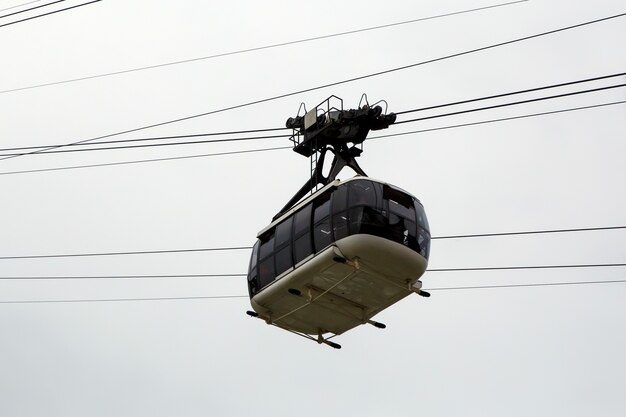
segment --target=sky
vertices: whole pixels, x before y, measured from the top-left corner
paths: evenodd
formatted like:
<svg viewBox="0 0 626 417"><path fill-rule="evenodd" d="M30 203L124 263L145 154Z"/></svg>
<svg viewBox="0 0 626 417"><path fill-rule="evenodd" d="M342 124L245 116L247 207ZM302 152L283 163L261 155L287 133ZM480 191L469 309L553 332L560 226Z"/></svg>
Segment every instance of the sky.
<svg viewBox="0 0 626 417"><path fill-rule="evenodd" d="M322 414L333 416L623 416L626 412L626 304L626 283L608 283L456 290L438 288L624 280L624 267L443 272L427 271L422 279L432 298L409 297L375 316L387 329L360 326L337 338L342 350L316 344L246 316L247 297L130 301L95 300L239 296L247 295L245 277L74 279L44 278L145 275L239 274L246 273L250 250L108 256L10 259L6 257L248 246L309 176L309 162L289 149L207 156L202 155L291 146L286 137L262 140L24 156L0 161L0 416L305 416ZM282 127L303 102L310 109L333 94L343 99L345 108L355 108L364 92L371 103L384 99L394 112L625 72L625 17L303 93L292 93L413 64L626 12L625 1L572 2L535 0L271 48L256 48L496 5L498 1L403 1L231 2L106 0L11 25L1 25L51 10L82 4L74 0L0 19L0 138L2 149L71 143L258 101L264 102L109 138L113 140ZM424 203L433 236L626 226L625 103L548 115L381 138L374 137L626 100L624 87L573 96L399 125L371 134L358 161L367 174L410 191ZM443 240L434 240L428 269L626 263L626 229ZM402 116L398 120L626 83L623 77ZM223 56L121 74L45 86L40 85L215 55ZM11 0L0 0L0 16L46 3ZM164 158L179 159L56 170L50 169Z"/></svg>

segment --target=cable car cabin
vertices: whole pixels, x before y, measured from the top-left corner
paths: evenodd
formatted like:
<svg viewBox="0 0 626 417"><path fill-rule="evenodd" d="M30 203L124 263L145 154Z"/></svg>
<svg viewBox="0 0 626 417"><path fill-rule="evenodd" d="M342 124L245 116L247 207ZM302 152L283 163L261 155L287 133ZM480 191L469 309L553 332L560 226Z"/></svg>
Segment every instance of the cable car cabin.
<svg viewBox="0 0 626 417"><path fill-rule="evenodd" d="M420 278L426 269L430 245L430 232L423 206L416 198L394 186L366 177L358 176L345 181L335 180L286 212L258 234L258 239L253 248L248 275L249 294L254 312L248 313L260 317L269 323L304 336L317 334L319 342L339 346L321 337L325 333L341 334L354 327L368 322L379 327L385 326L370 320L376 314L414 292L427 296L421 289Z"/></svg>

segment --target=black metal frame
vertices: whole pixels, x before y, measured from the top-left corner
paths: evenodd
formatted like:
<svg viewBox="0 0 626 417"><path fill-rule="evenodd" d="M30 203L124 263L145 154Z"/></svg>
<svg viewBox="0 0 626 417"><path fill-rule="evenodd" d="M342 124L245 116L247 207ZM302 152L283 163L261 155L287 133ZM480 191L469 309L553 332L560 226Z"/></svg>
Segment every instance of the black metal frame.
<svg viewBox="0 0 626 417"><path fill-rule="evenodd" d="M303 116L287 119L286 126L293 129L293 134L291 139L294 144L294 151L304 156L311 158L312 170L311 178L303 185L274 218L274 220L286 212L307 194L319 185L324 186L335 180L340 171L347 166L354 170L359 175L368 176L354 159L362 154L362 149L357 145L362 145L370 130L383 130L396 121L395 113L384 114L381 106L370 107L366 100L366 104L357 109L343 110L343 101L335 96L331 96ZM328 176L323 175L324 162L328 151L334 154ZM331 99L337 99L341 104L341 108L331 107Z"/></svg>

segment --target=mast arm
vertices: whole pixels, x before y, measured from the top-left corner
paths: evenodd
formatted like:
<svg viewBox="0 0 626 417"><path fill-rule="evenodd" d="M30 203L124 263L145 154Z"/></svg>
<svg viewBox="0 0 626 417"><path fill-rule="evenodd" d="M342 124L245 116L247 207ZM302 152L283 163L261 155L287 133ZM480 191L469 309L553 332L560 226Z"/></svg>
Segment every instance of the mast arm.
<svg viewBox="0 0 626 417"><path fill-rule="evenodd" d="M320 157L310 180L307 181L294 195L280 211L274 216L273 221L285 213L319 184L326 185L335 180L340 171L347 166L351 168L358 174L363 176L367 176L354 157L360 156L361 150L355 147L350 148L342 147L338 150L331 147L320 149ZM329 150L333 152L334 156L328 176L324 176L322 172L326 154Z"/></svg>

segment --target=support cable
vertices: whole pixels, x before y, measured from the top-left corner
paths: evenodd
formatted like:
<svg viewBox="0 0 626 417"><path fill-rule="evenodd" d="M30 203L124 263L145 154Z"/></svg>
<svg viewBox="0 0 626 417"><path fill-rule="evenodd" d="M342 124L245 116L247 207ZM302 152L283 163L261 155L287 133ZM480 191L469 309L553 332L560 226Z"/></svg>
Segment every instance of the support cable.
<svg viewBox="0 0 626 417"><path fill-rule="evenodd" d="M515 270L553 269L587 268L621 267L626 266L626 263L610 263L608 264L585 264L563 265L544 265L522 266L509 266L487 267L477 267L455 268L443 268L427 269L427 272L460 272L483 271L492 271Z"/></svg>
<svg viewBox="0 0 626 417"><path fill-rule="evenodd" d="M566 229L561 229L539 230L529 231L507 232L494 233L474 234L457 235L435 236L430 239L434 240L454 239L473 238L494 237L507 236L531 235L538 234L549 234L562 233L583 232L596 231L615 230L626 229L626 226L609 226L605 227L574 228Z"/></svg>
<svg viewBox="0 0 626 417"><path fill-rule="evenodd" d="M0 276L0 281L5 280L9 281L38 280L98 280L121 279L174 279L197 278L216 278L247 277L246 273L229 273L227 274L180 274L158 275L112 275L90 276ZM513 266L481 267L447 268L443 268L427 269L426 272L436 273L439 272L471 272L525 270L573 269L578 268L607 268L626 267L626 263L608 263L606 264L584 264L562 265L535 265Z"/></svg>
<svg viewBox="0 0 626 417"><path fill-rule="evenodd" d="M289 150L294 149L290 146L282 146L284 147L261 148L246 150L181 156L116 162L58 167L24 170L0 172L0 176L5 175L11 175L33 173L57 171L87 168L123 165L188 159L251 153L281 150ZM523 115L461 124L452 125L400 133L383 135L370 138L369 140L390 137L429 132L478 125L542 116L603 107L625 104L626 100L592 105Z"/></svg>
<svg viewBox="0 0 626 417"><path fill-rule="evenodd" d="M619 14L610 16L543 32L506 41L439 57L403 66L393 68L326 84L248 102L219 109L151 124L103 135L83 140L72 142L72 144L84 143L119 135L167 125L210 115L224 112L255 105L272 101L334 86L379 76L437 62L496 48L541 37L586 26L624 17L626 13ZM0 158L0 161L20 157L18 156L8 156L10 157ZM38 153L42 151L35 151L32 153Z"/></svg>
<svg viewBox="0 0 626 417"><path fill-rule="evenodd" d="M0 28L31 20L50 15L66 11L80 7L102 1L100 0L93 0L88 2L61 9L26 18L8 23L0 24Z"/></svg>
<svg viewBox="0 0 626 417"><path fill-rule="evenodd" d="M292 130L286 127L281 127L279 128L271 128L248 130L221 132L213 132L192 134L151 137L132 139L128 139L105 141L74 144L62 144L44 145L24 147L4 148L0 149L0 151L14 151L32 149L37 149L55 147L91 146L106 144L129 143L148 141L153 141L173 139L182 139L198 137L219 136L225 136L238 134L255 133L259 133L284 130ZM226 141L249 140L246 138L233 138L235 139L221 140L217 140L214 142ZM285 137L283 136L275 136L278 137Z"/></svg>
<svg viewBox="0 0 626 417"><path fill-rule="evenodd" d="M0 172L0 175L9 175L31 173L56 171L109 166L129 165L142 163L155 162L201 158L243 154L281 150L290 150L294 148L291 146L283 146L281 147L264 148L258 149L244 150L212 153L198 154L183 156L157 158L149 159L114 162L94 164L78 165L63 167L48 168L25 170L2 172Z"/></svg>
<svg viewBox="0 0 626 417"><path fill-rule="evenodd" d="M31 1L24 3L16 5L2 9L0 9L0 12L17 8L31 4L36 3L43 1L44 0L33 0L35 1Z"/></svg>
<svg viewBox="0 0 626 417"><path fill-rule="evenodd" d="M61 254L26 255L14 256L0 256L0 260L40 259L84 257L119 256L138 255L157 254L180 253L205 252L215 252L230 251L251 250L253 246L233 246L231 247L197 248L185 249L129 251L104 252ZM622 226L589 227L583 228L556 229L544 230L522 231L493 233L475 234L436 236L431 237L431 240L458 239L471 238L497 237L526 235L566 233L598 231L617 230L622 230L626 229L626 225Z"/></svg>
<svg viewBox="0 0 626 417"><path fill-rule="evenodd" d="M544 97L530 99L507 103L500 104L465 110L417 118L400 121L395 121L395 125L422 121L470 113L487 110L490 110L523 104L525 104L547 100L577 95L603 91L618 88L626 87L626 83L579 91L566 93Z"/></svg>
<svg viewBox="0 0 626 417"><path fill-rule="evenodd" d="M40 5L14 12L0 16L0 19L23 13L41 8L49 6L66 1L67 0L57 0L46 4ZM17 7L18 6L14 6L13 8ZM5 10L7 9L2 9Z"/></svg>
<svg viewBox="0 0 626 417"><path fill-rule="evenodd" d="M216 295L214 296L199 296L177 297L159 297L137 298L88 299L38 300L1 300L0 304L40 304L63 303L82 303L105 302L153 301L197 300L218 299L226 299L249 298L249 295ZM600 284L609 284L626 283L626 279L620 280L582 281L574 281L551 283L512 284L498 285L475 286L430 288L426 291L443 291L484 289L507 288L536 287L557 286L595 285Z"/></svg>
<svg viewBox="0 0 626 417"><path fill-rule="evenodd" d="M482 121L465 123L431 128L423 129L391 134L382 135L369 138L367 140L379 139L391 137L400 136L430 132L450 129L488 124L505 121L515 120L540 116L551 115L568 112L582 110L604 107L622 104L626 104L626 100L619 101L586 106L565 109L543 112L509 117L493 119Z"/></svg>
<svg viewBox="0 0 626 417"><path fill-rule="evenodd" d="M160 297L138 298L127 298L105 299L76 299L54 300L22 300L0 301L0 304L25 304L48 303L81 303L104 302L117 302L140 301L161 301L184 300L195 300L218 299L247 298L249 297L245 295L219 295L215 296L199 296L177 297Z"/></svg>
<svg viewBox="0 0 626 417"><path fill-rule="evenodd" d="M239 142L244 141L260 140L284 138L288 138L293 135L288 134L276 135L256 136L239 138L215 139L176 142L158 143L154 143L119 146L114 146L94 148L68 149L59 149L47 150L35 153L31 152L7 154L0 154L0 157L7 156L41 155L64 153L100 151L119 150L145 148L171 146L192 145L214 143ZM81 144L83 145L100 145L99 141L95 143ZM195 135L183 135L186 136L205 136L202 134L197 134ZM148 139L137 139L133 141L150 140Z"/></svg>
<svg viewBox="0 0 626 417"><path fill-rule="evenodd" d="M427 291L437 291L460 290L486 289L507 288L534 287L557 286L580 285L605 284L622 283L626 283L626 279L622 280L612 280L590 281L565 282L547 283L512 284L496 285L474 286L450 287L428 288Z"/></svg>
<svg viewBox="0 0 626 417"><path fill-rule="evenodd" d="M275 135L257 136L238 138L214 139L177 142L157 143L152 143L135 145L115 146L92 148L42 150L38 152L29 152L5 154L0 154L0 157L8 157L30 155L41 155L63 153L118 150L169 146L194 145L212 143L221 143L243 141L285 138L293 136L285 133L284 135ZM592 93L617 88L626 87L626 83L555 95L524 100L520 101L482 107L435 115L395 122L396 125L400 124L418 122L433 119L458 115L524 104L583 94ZM185 135L176 136L179 138L205 136L213 135L210 133L205 134ZM165 137L155 138L131 139L122 142L130 141L133 142L167 138ZM76 144L70 146L85 145L98 145L102 142L92 142L90 143ZM52 145L47 148L54 148L65 147L65 145Z"/></svg>
<svg viewBox="0 0 626 417"><path fill-rule="evenodd" d="M109 275L87 276L0 276L0 281L3 280L105 280L128 279L168 279L173 278L177 279L196 278L219 278L246 277L248 274L236 273L229 273L225 274L192 274L150 275Z"/></svg>
<svg viewBox="0 0 626 417"><path fill-rule="evenodd" d="M302 43L342 36L408 24L468 13L527 2L529 0L518 0L509 2L437 15L388 24L364 28L348 31L296 40L222 53L182 60L128 69L106 73L40 84L4 90L0 91L0 94L43 87L88 80L112 76L164 67L194 62L241 54Z"/></svg>
<svg viewBox="0 0 626 417"><path fill-rule="evenodd" d="M423 111L464 104L493 99L539 91L584 83L608 79L618 77L625 76L626 72L619 73L584 79L549 85L527 89L519 90L471 99L442 104L402 111L398 112L393 112L397 115L401 115L410 113Z"/></svg>
<svg viewBox="0 0 626 417"><path fill-rule="evenodd" d="M271 128L220 132L216 132L180 135L162 136L131 139L114 140L71 144L59 144L45 145L22 147L0 148L0 152L40 149L44 153L56 153L50 151L46 152L41 148L53 148L102 145L107 144L134 143L138 142L168 140L171 139L185 139L198 137L215 136L223 136L252 133L260 133L289 130L287 127ZM544 86L520 90L483 97L447 103L398 112L393 112L397 115L452 106L520 94L567 86L613 78L626 75L626 72L600 76ZM200 143L224 142L289 137L292 135L276 135L274 136L246 137L244 138L222 139L198 142ZM538 101L555 97L542 97L535 99ZM585 93L590 91L568 93L572 95ZM8 154L3 156L23 155L26 153L19 154ZM503 106L519 104L517 103L502 104ZM123 149L121 147L111 149ZM109 149L107 148L97 148L100 149ZM188 144L184 142L182 144Z"/></svg>

